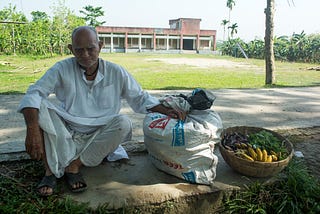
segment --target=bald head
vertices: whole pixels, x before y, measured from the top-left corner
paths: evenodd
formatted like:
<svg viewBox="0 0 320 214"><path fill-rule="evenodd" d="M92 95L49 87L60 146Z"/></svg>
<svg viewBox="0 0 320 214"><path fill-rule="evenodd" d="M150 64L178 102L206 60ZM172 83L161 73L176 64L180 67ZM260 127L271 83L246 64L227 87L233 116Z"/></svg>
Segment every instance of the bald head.
<svg viewBox="0 0 320 214"><path fill-rule="evenodd" d="M75 28L72 33L72 44L68 45L69 50L73 53L77 60L80 65L85 68L90 70L91 69L95 69L97 65L98 61L99 53L103 45L103 43L99 41L97 33L95 29L95 28L87 26L81 26L76 28Z"/></svg>
<svg viewBox="0 0 320 214"><path fill-rule="evenodd" d="M95 28L90 26L80 26L76 28L73 31L71 37L73 42L76 36L79 32L84 31L91 32L94 36L95 37L97 42L99 41L98 33L97 32Z"/></svg>

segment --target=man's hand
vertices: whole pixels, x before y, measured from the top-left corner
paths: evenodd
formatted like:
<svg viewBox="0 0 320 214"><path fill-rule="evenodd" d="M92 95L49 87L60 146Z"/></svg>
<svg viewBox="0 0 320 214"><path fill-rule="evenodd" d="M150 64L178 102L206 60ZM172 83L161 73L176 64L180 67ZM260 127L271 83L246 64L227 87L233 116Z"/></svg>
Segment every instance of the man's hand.
<svg viewBox="0 0 320 214"><path fill-rule="evenodd" d="M176 109L168 109L167 112L167 114L165 114L175 119L183 120L184 121L186 117L187 113L183 111Z"/></svg>
<svg viewBox="0 0 320 214"><path fill-rule="evenodd" d="M159 112L159 113L167 115L175 119L184 120L185 120L187 114L188 113L178 109L168 108L166 107L161 104L158 105L150 109L151 111L155 112Z"/></svg>
<svg viewBox="0 0 320 214"><path fill-rule="evenodd" d="M43 137L43 132L39 126L27 126L27 132L25 142L26 151L30 156L33 159L40 160L43 158L44 154Z"/></svg>
<svg viewBox="0 0 320 214"><path fill-rule="evenodd" d="M25 108L21 110L24 116L27 127L27 130L25 142L26 151L30 156L33 159L39 160L43 158L44 156L44 145L43 132L39 125L38 118L38 109L32 108Z"/></svg>

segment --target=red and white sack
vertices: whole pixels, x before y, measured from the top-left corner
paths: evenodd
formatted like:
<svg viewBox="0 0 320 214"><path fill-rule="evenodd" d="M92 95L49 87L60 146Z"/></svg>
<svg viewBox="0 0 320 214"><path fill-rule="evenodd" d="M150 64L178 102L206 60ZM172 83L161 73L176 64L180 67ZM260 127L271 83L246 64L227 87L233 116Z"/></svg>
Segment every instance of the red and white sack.
<svg viewBox="0 0 320 214"><path fill-rule="evenodd" d="M191 183L208 184L212 183L216 176L216 169L218 161L217 155L213 154L215 143L219 142L221 133L223 128L221 119L217 113L211 110L192 110L188 115L185 121L169 118L168 116L158 113L150 113L145 116L143 124L144 138L145 144L152 162L157 168L167 173L185 180Z"/></svg>

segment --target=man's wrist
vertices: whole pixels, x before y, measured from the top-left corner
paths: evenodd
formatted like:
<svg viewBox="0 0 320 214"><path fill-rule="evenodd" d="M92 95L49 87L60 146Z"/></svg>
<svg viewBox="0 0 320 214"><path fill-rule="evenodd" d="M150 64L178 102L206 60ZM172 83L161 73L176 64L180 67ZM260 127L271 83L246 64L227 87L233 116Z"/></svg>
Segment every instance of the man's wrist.
<svg viewBox="0 0 320 214"><path fill-rule="evenodd" d="M28 130L36 130L40 129L40 125L37 123L33 123L31 124L27 124L26 126Z"/></svg>

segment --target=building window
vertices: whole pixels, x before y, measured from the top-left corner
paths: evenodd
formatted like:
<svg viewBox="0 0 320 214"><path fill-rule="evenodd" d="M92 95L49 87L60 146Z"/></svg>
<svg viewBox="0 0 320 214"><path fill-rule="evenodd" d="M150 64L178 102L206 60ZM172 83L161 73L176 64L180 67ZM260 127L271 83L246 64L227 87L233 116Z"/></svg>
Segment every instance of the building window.
<svg viewBox="0 0 320 214"><path fill-rule="evenodd" d="M209 40L200 40L200 42L199 49L204 50L210 50L211 49L210 44L211 46L211 41Z"/></svg>
<svg viewBox="0 0 320 214"><path fill-rule="evenodd" d="M166 39L161 38L157 38L156 41L156 48L160 50L165 50L166 48Z"/></svg>
<svg viewBox="0 0 320 214"><path fill-rule="evenodd" d="M178 39L169 39L169 49L174 49L172 50L176 49L179 49L180 40Z"/></svg>
<svg viewBox="0 0 320 214"><path fill-rule="evenodd" d="M114 48L124 48L124 38L114 37L113 38L113 42Z"/></svg>
<svg viewBox="0 0 320 214"><path fill-rule="evenodd" d="M141 48L144 49L151 49L152 47L152 39L150 38L142 38L141 41Z"/></svg>
<svg viewBox="0 0 320 214"><path fill-rule="evenodd" d="M110 48L111 46L111 38L109 37L103 37L104 47Z"/></svg>
<svg viewBox="0 0 320 214"><path fill-rule="evenodd" d="M128 48L139 48L139 38L128 38Z"/></svg>

